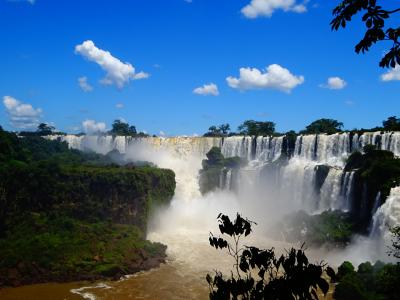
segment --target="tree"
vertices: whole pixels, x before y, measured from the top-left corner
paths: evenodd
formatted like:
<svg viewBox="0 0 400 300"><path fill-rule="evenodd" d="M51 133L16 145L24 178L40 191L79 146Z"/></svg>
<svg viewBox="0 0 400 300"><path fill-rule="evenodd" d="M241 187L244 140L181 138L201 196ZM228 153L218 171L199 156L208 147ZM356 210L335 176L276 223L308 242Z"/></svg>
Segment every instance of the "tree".
<svg viewBox="0 0 400 300"><path fill-rule="evenodd" d="M250 246L243 246L240 241L242 237L247 237L252 231L252 227L255 223L247 219L242 218L238 213L233 223L226 215L219 214L218 218L219 228L222 235L228 235L232 240L231 244L223 238L210 234L209 241L211 246L217 249L226 249L234 261L234 270L229 277L224 276L221 272L215 270L215 276L207 274L206 279L208 283L210 292L210 299L308 299L318 299L317 292L319 288L326 295L329 288L328 282L322 277L325 271L330 278L335 278L335 272L329 267L322 265L318 265L310 264L305 254L303 249L296 250L292 248L285 254L277 258L273 248L265 250Z"/></svg>
<svg viewBox="0 0 400 300"><path fill-rule="evenodd" d="M127 123L120 120L115 120L112 125L112 130L111 128L110 134L114 135L123 136L135 136L137 135L137 131L135 127L136 126L131 126Z"/></svg>
<svg viewBox="0 0 400 300"><path fill-rule="evenodd" d="M301 133L306 134L321 134L319 133L333 134L341 131L342 126L343 128L343 123L333 119L327 119L324 118L317 120L308 125L305 130L301 131Z"/></svg>
<svg viewBox="0 0 400 300"><path fill-rule="evenodd" d="M275 123L267 121L266 122L250 120L245 120L238 128L239 132L244 135L259 136L266 136L273 135L275 131Z"/></svg>
<svg viewBox="0 0 400 300"><path fill-rule="evenodd" d="M219 125L218 130L219 128L219 130L223 135L227 135L229 133L230 129L230 125L228 123L224 124Z"/></svg>
<svg viewBox="0 0 400 300"><path fill-rule="evenodd" d="M36 130L39 135L43 136L47 135L51 135L55 129L56 128L45 123L40 123L37 128L37 130Z"/></svg>
<svg viewBox="0 0 400 300"><path fill-rule="evenodd" d="M380 67L391 67L393 68L400 63L400 43L399 39L400 35L400 27L394 28L385 26L385 21L390 18L393 14L400 12L400 8L396 8L389 10L382 9L382 6L377 5L378 0L344 0L336 7L335 7L332 13L334 17L330 23L332 30L338 30L340 27L345 28L347 23L351 21L352 17L361 12L363 13L362 20L365 23L366 29L364 36L361 40L355 47L355 52L358 54L367 52L375 44L379 42L386 41L391 42L391 46L379 63Z"/></svg>
<svg viewBox="0 0 400 300"><path fill-rule="evenodd" d="M207 133L204 134L205 137L223 137L228 135L230 130L230 126L227 122L226 124L222 124L217 127L218 126L210 126Z"/></svg>
<svg viewBox="0 0 400 300"><path fill-rule="evenodd" d="M391 131L400 131L400 119L394 116L391 116L386 120L382 122L384 130Z"/></svg>

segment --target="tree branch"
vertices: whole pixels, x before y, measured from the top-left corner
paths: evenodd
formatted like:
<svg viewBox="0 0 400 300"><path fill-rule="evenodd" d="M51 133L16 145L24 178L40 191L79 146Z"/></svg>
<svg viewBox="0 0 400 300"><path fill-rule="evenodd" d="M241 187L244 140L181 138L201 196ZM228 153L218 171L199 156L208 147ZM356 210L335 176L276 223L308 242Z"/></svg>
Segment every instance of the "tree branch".
<svg viewBox="0 0 400 300"><path fill-rule="evenodd" d="M388 15L389 14L395 13L400 11L400 8L390 11L387 11Z"/></svg>

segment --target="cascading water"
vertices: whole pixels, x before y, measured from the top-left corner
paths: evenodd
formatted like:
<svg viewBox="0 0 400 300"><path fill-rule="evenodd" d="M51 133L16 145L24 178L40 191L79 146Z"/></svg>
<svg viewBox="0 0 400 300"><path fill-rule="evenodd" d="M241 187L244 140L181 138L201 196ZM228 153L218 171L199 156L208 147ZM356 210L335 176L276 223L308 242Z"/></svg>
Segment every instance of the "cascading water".
<svg viewBox="0 0 400 300"><path fill-rule="evenodd" d="M375 238L380 237L386 241L390 242L391 236L389 229L394 226L400 226L400 187L395 187L397 188L392 188L389 196L386 200L384 204L379 207L375 213L372 220L371 237Z"/></svg>
<svg viewBox="0 0 400 300"><path fill-rule="evenodd" d="M264 184L261 174L264 167L279 159L283 151L284 137L263 137L235 136L223 138L185 137L162 138L156 137L141 138L102 136L76 136L68 135L57 137L67 142L70 147L81 150L91 150L104 154L115 149L122 153L127 153L136 159L153 161L160 166L173 169L177 175L177 197L187 200L199 196L197 184L198 171L201 166L201 161L213 146L221 147L222 154L226 157L238 156L249 161L248 166L233 174L231 170L223 170L220 177L220 189L231 190L236 182L239 187ZM345 161L352 151L361 150L368 144L376 145L379 149L392 151L396 156L400 156L400 132L366 132L360 135L348 133L309 135L301 135L297 137L292 157L286 166L276 173L276 180L277 186L273 187L275 197L278 193L283 200L289 201L293 209L303 209L311 213L318 212L328 209L351 210L354 172L343 172ZM327 165L330 169L321 186L315 189L318 165ZM272 193L271 189L266 191Z"/></svg>
<svg viewBox="0 0 400 300"><path fill-rule="evenodd" d="M237 211L259 223L254 232L257 238L250 243L266 247L274 246L279 249L288 245L266 239L264 230L287 213L301 209L311 213L318 213L327 209L336 209L344 211L351 211L353 198L354 172L346 172L343 168L347 157L355 150L361 151L366 144L374 144L380 149L393 151L396 156L400 156L400 132L376 132L372 133L356 134L345 133L330 135L305 135L296 137L295 148L288 152L284 137L245 137L237 136L222 138L185 137L163 138L144 138L97 136L62 136L57 138L67 142L70 147L81 150L90 150L105 154L112 150L117 150L133 160L151 161L160 167L173 169L176 175L177 186L174 198L169 208L155 215L148 234L148 238L168 245L168 264L156 270L135 276L127 280L112 284L110 289L98 289L93 293L105 298L109 295L114 298L135 286L138 297L149 299L156 298L207 299L207 289L203 278L206 273L217 267L223 271L226 265L228 269L232 266L221 253L210 248L207 242L209 231L216 231L216 215L221 212L233 216ZM378 259L385 256L385 251L381 252L373 250L378 256L368 256L371 248L376 247L377 236L388 236L386 224L400 224L400 187L392 189L391 195L382 206L378 208L374 216L371 237L355 243L336 255L330 252L329 261L334 264L350 258L356 263L369 259ZM220 184L221 189L203 196L199 193L198 176L202 160L213 146L221 147L222 154L227 157L239 156L249 161L248 165L236 171L226 169L221 172ZM288 160L281 156L282 153L294 153ZM326 259L326 253L321 255L321 259ZM314 253L315 259L319 255Z"/></svg>

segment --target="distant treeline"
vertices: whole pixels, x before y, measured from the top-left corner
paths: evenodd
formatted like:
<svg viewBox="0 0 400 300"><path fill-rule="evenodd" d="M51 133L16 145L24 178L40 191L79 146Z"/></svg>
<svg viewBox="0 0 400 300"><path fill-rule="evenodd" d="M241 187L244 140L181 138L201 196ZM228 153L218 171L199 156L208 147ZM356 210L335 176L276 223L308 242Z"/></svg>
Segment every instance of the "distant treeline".
<svg viewBox="0 0 400 300"><path fill-rule="evenodd" d="M340 132L355 132L359 133L375 131L400 131L400 119L395 116L391 116L382 122L382 126L378 126L366 129L365 128L348 130L343 129L343 123L334 119L321 118L312 122L303 129L297 132L293 129L286 132L277 132L275 128L276 124L271 121L266 121L246 120L238 127L236 132L232 130L230 124L226 123L218 125L214 125L210 126L207 132L202 136L209 137L223 137L239 135L258 136L278 136L287 135L292 136L300 134L332 134ZM122 136L141 137L149 137L150 135L144 132L138 132L135 126L120 120L114 120L111 130L103 132L94 132L91 134L102 135ZM19 136L36 136L59 135L67 135L63 132L55 131L55 128L45 123L38 124L37 131L20 131ZM86 133L80 133L77 135L83 135ZM151 135L154 137L157 135Z"/></svg>
<svg viewBox="0 0 400 300"><path fill-rule="evenodd" d="M350 131L360 133L374 131L400 131L400 119L395 116L391 116L382 122L382 126L378 126L370 129L363 129L343 130L343 123L337 120L324 118L314 121L308 125L305 129L298 132L292 130L282 133L275 131L275 123L270 121L263 121L247 120L237 127L237 132L231 131L230 125L226 123L216 126L214 125L209 127L208 131L202 136L209 137L222 137L239 135L262 136L275 136L286 135L309 134L322 134L320 133L332 134L340 132Z"/></svg>
<svg viewBox="0 0 400 300"><path fill-rule="evenodd" d="M102 135L124 136L141 137L148 137L149 135L143 132L138 132L135 126L123 121L119 120L114 120L111 130L104 132L94 132L91 134ZM19 136L38 136L59 135L66 135L67 133L54 130L56 128L46 123L40 123L35 131L23 131L19 132ZM86 133L80 133L77 135L83 135Z"/></svg>

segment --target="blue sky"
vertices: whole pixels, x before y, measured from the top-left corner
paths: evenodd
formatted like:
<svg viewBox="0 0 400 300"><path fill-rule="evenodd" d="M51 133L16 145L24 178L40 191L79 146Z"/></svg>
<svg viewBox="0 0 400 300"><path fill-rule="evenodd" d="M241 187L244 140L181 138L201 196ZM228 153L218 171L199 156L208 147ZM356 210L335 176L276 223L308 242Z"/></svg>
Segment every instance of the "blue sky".
<svg viewBox="0 0 400 300"><path fill-rule="evenodd" d="M109 128L114 119L121 118L152 134L163 132L168 135L204 133L210 125L228 122L234 130L243 121L249 119L274 121L279 131L302 129L313 120L323 117L339 119L347 129L377 126L388 116L400 114L399 88L400 84L398 71L390 80L383 81L380 76L389 71L378 67L378 62L388 44L375 46L367 55L355 55L353 48L364 32L358 18L345 30L333 33L330 29L331 10L337 1L310 0L306 2L291 0L292 5L259 11L242 9L251 4L251 0L170 0L30 0L0 0L0 95L1 99L0 124L10 130L32 126L39 121L53 123L58 129L69 132ZM396 0L387 0L384 4L396 8ZM78 84L79 77L86 92ZM246 68L240 78L240 68ZM201 88L212 83L216 86ZM333 78L329 87L328 78Z"/></svg>

